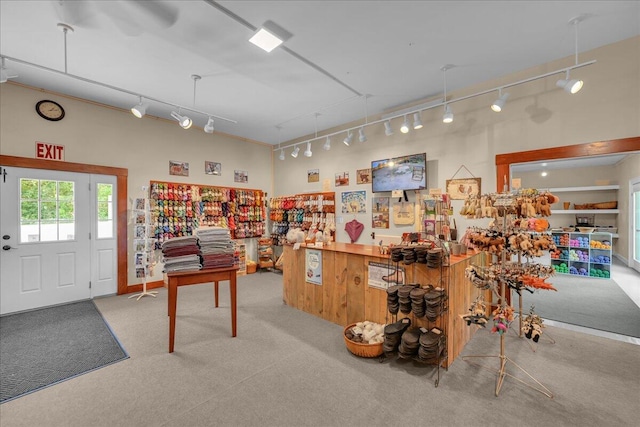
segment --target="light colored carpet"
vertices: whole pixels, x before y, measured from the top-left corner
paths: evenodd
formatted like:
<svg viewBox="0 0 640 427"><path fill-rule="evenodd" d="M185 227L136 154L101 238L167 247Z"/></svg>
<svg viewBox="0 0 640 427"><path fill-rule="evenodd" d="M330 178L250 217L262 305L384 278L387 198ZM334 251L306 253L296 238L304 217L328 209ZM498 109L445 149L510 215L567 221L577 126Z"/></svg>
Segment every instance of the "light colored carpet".
<svg viewBox="0 0 640 427"><path fill-rule="evenodd" d="M272 273L260 273L240 278L238 288L238 337L231 338L227 285L220 284L221 308L213 308L212 285L187 286L179 289L175 352L168 354L167 292L163 289L157 298L144 298L137 302L121 296L98 299L97 305L129 353L130 359L0 405L1 427L22 426L367 426L413 425L453 426L472 425L568 426L636 425L638 397L640 393L640 346L550 327L557 344L540 343L535 354L522 338L506 338L507 355L555 393L553 400L508 378L498 398L494 394L496 375L457 359L447 371L442 370L439 388L434 387L435 369L394 361L384 363L355 357L346 351L340 327L282 304L282 276ZM498 354L499 338L481 329L464 350L464 354Z"/></svg>
<svg viewBox="0 0 640 427"><path fill-rule="evenodd" d="M542 318L632 337L640 338L640 309L613 279L601 279L557 274L548 279L558 290L557 292L545 290L533 293L522 292L523 302L523 315L527 314L531 305L535 305L535 310ZM514 305L517 305L517 294L514 294Z"/></svg>

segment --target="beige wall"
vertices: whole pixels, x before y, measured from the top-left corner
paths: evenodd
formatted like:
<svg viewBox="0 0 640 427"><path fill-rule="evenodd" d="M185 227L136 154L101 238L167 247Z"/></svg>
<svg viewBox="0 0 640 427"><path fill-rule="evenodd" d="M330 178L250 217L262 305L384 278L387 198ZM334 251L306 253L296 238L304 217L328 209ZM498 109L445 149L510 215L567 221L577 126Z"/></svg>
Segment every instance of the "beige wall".
<svg viewBox="0 0 640 427"><path fill-rule="evenodd" d="M633 219L632 206L633 208L630 182L632 179L640 177L640 154L628 156L616 165L615 176L620 185L619 194L619 202L618 207L620 210L618 217L618 223L620 224L619 237L617 244L618 254L627 262L631 260L631 246L630 238Z"/></svg>
<svg viewBox="0 0 640 427"><path fill-rule="evenodd" d="M481 177L483 192L495 191L495 155L499 154L629 137L640 136L640 36L580 54L580 62L596 60L596 64L572 71L572 77L584 79L585 86L578 94L570 95L554 86L559 75L507 89L511 95L502 113L493 113L488 106L498 96L494 93L451 104L455 117L454 122L448 125L441 122L443 112L441 107L422 113L423 129L403 134L398 131L402 118L395 119L391 122L395 132L391 137L385 136L382 124L366 127L367 143L358 143L357 136L349 148L342 143L344 133L332 138L332 149L327 152L322 150L323 139L312 144L313 157L292 159L288 148L285 162L275 158L274 188L277 195L321 191L323 180L329 179L331 191L335 191L338 198L343 191L367 190L368 203L371 197L370 186L355 184L355 170L370 167L370 161L399 155L426 152L431 167L428 186L434 188L444 188L446 182L463 165L476 177ZM573 56L452 93L453 99L569 66L575 62ZM366 227L357 243L371 243L370 233L383 234L399 234L406 229L396 227L389 230L371 229L370 211L356 216ZM333 187L334 175L345 171L350 173L351 185L347 187ZM320 169L320 183L306 183L306 174L308 169ZM483 221L467 221L455 215L459 230L469 225L482 225ZM343 224L338 224L338 241L348 240ZM451 82L455 80L455 68L448 72L447 79ZM455 178L471 177L463 169ZM458 212L462 202L454 201L454 212ZM344 215L344 222L350 221L354 215ZM347 126L356 126L364 121ZM368 117L372 121L379 117Z"/></svg>
<svg viewBox="0 0 640 427"><path fill-rule="evenodd" d="M0 154L34 158L35 141L66 145L66 161L129 168L129 194L133 195L150 180L158 180L237 187L231 175L235 168L249 171L249 182L245 187L262 189L271 195L283 195L323 190L323 181L328 178L330 190L339 198L342 191L367 190L367 198L371 198L370 185L355 185L355 171L369 167L372 160L426 151L429 162L429 188L444 188L445 183L463 164L474 176L482 178L482 191L495 191L495 154L636 136L640 135L640 36L608 46L580 54L580 61L597 60L596 64L574 71L571 75L585 80L584 90L572 96L555 87L556 76L508 89L511 95L503 113L496 114L487 107L497 94L490 94L452 104L456 120L447 126L441 122L442 108L423 112L424 129L406 134L399 133L400 118L393 121L394 135L386 138L382 124L366 128L367 143L359 143L356 139L350 148L341 143L343 136L333 138L331 151L322 151L323 140L312 144L313 157L292 159L289 148L284 162L272 157L270 147L217 134L209 135L198 129L183 130L172 121L147 117L136 119L128 112L50 94L9 83L0 85ZM544 73L573 64L573 56L452 93L454 98ZM49 97L62 103L67 111L67 117L60 123L45 122L34 111L35 102ZM369 213L356 216L366 227L358 243L373 243L369 233L397 235L407 229L371 230ZM190 176L182 178L168 175L168 160L190 162ZM223 176L216 177L203 174L204 159L222 162ZM351 186L333 187L334 175L345 171L351 174ZM320 183L306 183L308 169L320 169ZM459 229L479 224L456 217ZM348 241L343 225L338 224L338 241ZM456 74L454 69L448 72L448 80L453 84ZM471 176L464 170L455 176L461 178ZM463 202L455 201L454 206L456 213ZM130 271L129 284L137 282ZM343 216L346 223L354 216Z"/></svg>
<svg viewBox="0 0 640 427"><path fill-rule="evenodd" d="M142 187L153 180L220 186L259 189L271 194L272 171L271 146L259 143L247 142L216 133L207 135L201 128L182 129L173 121L146 116L138 120L128 111L120 110L36 90L9 83L0 85L0 154L35 158L35 141L65 145L65 161L124 168L128 168L128 193L130 197L140 196ZM66 111L66 117L60 122L49 122L42 119L35 112L35 103L43 99L52 99L62 104ZM190 168L189 177L169 175L168 160L189 162ZM222 166L222 176L205 175L204 170L204 160L220 162ZM236 169L249 171L249 179L247 184L234 183L232 172ZM135 277L134 267L130 267L128 272L129 284L140 283ZM157 272L151 280L162 280L161 273ZM134 266L132 254L129 258L129 265ZM128 247L133 247L130 240Z"/></svg>

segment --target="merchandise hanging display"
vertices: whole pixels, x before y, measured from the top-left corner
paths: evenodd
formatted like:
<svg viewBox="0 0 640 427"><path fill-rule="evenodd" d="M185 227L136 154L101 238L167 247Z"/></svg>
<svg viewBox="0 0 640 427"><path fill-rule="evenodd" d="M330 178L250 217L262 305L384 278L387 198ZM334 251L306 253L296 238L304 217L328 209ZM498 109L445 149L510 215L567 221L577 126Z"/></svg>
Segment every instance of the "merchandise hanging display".
<svg viewBox="0 0 640 427"><path fill-rule="evenodd" d="M142 292L137 294L131 295L129 298L137 297L137 300L145 296L149 296L156 297L157 291L147 291L147 277L151 276L156 262L154 248L152 227L151 223L150 202L147 196L147 187L143 185L142 190L145 196L134 199L131 209L131 221L134 227L134 249L136 278L142 278Z"/></svg>

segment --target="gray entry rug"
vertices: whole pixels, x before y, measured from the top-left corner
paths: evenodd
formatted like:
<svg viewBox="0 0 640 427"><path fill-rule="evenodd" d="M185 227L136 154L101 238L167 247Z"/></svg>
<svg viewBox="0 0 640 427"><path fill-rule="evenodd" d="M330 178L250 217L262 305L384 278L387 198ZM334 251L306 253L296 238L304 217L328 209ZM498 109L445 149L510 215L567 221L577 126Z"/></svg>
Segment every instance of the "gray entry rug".
<svg viewBox="0 0 640 427"><path fill-rule="evenodd" d="M555 275L547 280L557 288L558 292L546 290L537 291L533 294L523 291L523 317L527 314L531 305L535 305L535 312L543 318L565 323L632 337L640 338L640 309L612 279L601 279L563 275ZM512 305L517 308L518 304L518 295L514 292Z"/></svg>
<svg viewBox="0 0 640 427"><path fill-rule="evenodd" d="M0 317L0 404L43 388L124 359L129 357L108 326L93 302L89 300Z"/></svg>

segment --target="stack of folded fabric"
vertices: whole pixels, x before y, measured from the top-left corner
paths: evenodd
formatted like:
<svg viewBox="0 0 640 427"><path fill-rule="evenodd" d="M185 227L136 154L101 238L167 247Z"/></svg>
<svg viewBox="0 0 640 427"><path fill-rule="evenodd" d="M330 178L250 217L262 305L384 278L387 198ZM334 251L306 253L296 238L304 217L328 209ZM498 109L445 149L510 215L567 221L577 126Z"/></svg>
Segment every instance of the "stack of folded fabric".
<svg viewBox="0 0 640 427"><path fill-rule="evenodd" d="M235 246L231 239L229 229L221 227L202 227L197 230L196 234L199 240L201 254L203 262L202 269L232 267L236 262L235 255Z"/></svg>
<svg viewBox="0 0 640 427"><path fill-rule="evenodd" d="M183 236L172 238L163 242L161 247L163 256L164 268L163 272L186 271L202 269L200 254L200 249L198 245L198 240L196 236Z"/></svg>

